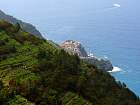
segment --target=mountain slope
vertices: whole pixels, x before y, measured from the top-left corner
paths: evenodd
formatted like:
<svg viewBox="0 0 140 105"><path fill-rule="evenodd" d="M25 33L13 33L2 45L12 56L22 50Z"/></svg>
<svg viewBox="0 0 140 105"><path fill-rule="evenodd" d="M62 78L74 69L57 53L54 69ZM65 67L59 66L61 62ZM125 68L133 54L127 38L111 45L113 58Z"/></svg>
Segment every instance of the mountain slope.
<svg viewBox="0 0 140 105"><path fill-rule="evenodd" d="M0 19L6 20L7 21L13 24L19 23L23 30L24 30L32 34L37 36L38 37L42 38L42 36L40 32L36 29L36 27L28 23L22 22L22 21L15 18L11 16L6 14L2 11L0 9Z"/></svg>
<svg viewBox="0 0 140 105"><path fill-rule="evenodd" d="M134 93L128 89L126 85L116 81L109 73L99 70L95 67L89 64L82 62L77 55L70 55L63 50L55 46L46 40L40 39L22 30L19 25L13 25L5 21L0 21L0 105L19 105L20 101L24 105L31 105L35 104L36 105L140 105L140 101L138 97Z"/></svg>

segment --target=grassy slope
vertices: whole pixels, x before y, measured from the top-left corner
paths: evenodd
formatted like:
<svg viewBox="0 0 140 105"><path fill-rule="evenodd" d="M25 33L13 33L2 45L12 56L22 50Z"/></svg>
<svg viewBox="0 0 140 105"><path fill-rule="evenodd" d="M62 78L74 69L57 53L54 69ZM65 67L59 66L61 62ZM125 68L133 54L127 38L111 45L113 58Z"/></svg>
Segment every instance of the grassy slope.
<svg viewBox="0 0 140 105"><path fill-rule="evenodd" d="M40 39L26 32L22 31L18 25L14 26L4 21L0 21L0 79L2 82L0 86L0 104L5 104L9 103L11 105L19 105L19 103L24 101L23 105L30 105L34 103L41 105L51 105L49 104L55 105L59 104L66 105L92 105L90 104L97 105L140 105L140 102L138 97L126 87L126 85L119 82L117 83L114 78L107 73L101 71L92 66L80 61L76 55L69 55L69 54L48 42L48 41Z"/></svg>

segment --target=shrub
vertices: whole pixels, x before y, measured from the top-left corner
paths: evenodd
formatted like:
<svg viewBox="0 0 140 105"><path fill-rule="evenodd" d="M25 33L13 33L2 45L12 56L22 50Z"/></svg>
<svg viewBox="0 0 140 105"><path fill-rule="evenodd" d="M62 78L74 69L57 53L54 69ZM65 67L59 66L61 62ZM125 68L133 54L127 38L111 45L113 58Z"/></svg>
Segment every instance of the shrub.
<svg viewBox="0 0 140 105"><path fill-rule="evenodd" d="M6 45L4 44L6 43L2 40L0 40L0 46Z"/></svg>

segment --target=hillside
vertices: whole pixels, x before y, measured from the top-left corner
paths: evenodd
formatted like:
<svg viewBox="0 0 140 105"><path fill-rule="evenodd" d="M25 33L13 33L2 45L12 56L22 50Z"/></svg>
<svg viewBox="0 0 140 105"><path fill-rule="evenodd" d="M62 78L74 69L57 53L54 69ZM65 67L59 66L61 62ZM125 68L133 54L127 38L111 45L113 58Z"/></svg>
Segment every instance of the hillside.
<svg viewBox="0 0 140 105"><path fill-rule="evenodd" d="M101 70L98 70L95 66L82 62L77 55L70 55L66 52L53 44L45 40L36 37L29 33L25 32L21 29L19 24L13 25L5 21L0 21L0 105L140 105L140 100L124 83L118 82L108 73Z"/></svg>
<svg viewBox="0 0 140 105"><path fill-rule="evenodd" d="M0 9L0 19L6 20L7 21L13 24L19 23L22 29L32 34L33 34L38 37L42 38L42 36L40 32L36 29L36 27L31 24L27 23L17 19L12 16L6 14L2 11Z"/></svg>

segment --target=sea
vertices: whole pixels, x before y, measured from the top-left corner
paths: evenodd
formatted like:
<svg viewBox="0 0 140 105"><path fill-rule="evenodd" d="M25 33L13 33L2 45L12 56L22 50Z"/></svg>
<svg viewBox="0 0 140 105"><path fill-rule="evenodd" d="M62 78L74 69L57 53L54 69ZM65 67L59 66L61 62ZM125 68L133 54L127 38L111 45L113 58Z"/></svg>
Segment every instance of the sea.
<svg viewBox="0 0 140 105"><path fill-rule="evenodd" d="M83 46L84 46L88 53L92 53L98 57L106 58L110 60L114 66L114 70L110 74L114 76L118 80L125 83L127 86L139 96L140 96L140 1L138 0L51 0L42 0L38 1L30 0L31 1L26 0L18 1L11 7L10 3L9 6L5 7L7 5L5 1L10 2L9 0L5 0L0 3L1 9L5 12L25 21L33 24L37 27L45 38L53 41L59 44L66 40L75 40L81 42Z"/></svg>

